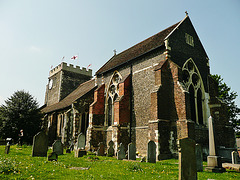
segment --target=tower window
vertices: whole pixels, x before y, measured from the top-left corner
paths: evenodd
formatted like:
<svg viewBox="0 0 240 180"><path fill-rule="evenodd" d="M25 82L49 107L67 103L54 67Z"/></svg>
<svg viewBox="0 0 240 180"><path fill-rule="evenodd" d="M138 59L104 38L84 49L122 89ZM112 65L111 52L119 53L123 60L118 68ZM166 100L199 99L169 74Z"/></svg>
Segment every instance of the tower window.
<svg viewBox="0 0 240 180"><path fill-rule="evenodd" d="M186 33L185 34L186 43L194 47L194 41L192 36Z"/></svg>

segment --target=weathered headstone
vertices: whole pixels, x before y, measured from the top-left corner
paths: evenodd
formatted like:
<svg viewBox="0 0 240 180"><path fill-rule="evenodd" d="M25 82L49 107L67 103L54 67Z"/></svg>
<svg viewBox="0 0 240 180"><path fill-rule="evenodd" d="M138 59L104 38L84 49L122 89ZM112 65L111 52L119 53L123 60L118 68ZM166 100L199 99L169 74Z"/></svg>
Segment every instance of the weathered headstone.
<svg viewBox="0 0 240 180"><path fill-rule="evenodd" d="M48 157L48 161L57 161L58 158L58 154L55 152L53 152L49 154Z"/></svg>
<svg viewBox="0 0 240 180"><path fill-rule="evenodd" d="M5 148L5 154L9 154L10 150L10 144L8 142Z"/></svg>
<svg viewBox="0 0 240 180"><path fill-rule="evenodd" d="M235 151L234 150L231 154L232 158L232 164L238 164L238 153Z"/></svg>
<svg viewBox="0 0 240 180"><path fill-rule="evenodd" d="M107 152L108 156L114 156L115 155L114 144L114 143L111 139L111 142L110 140L108 144L109 146L109 147Z"/></svg>
<svg viewBox="0 0 240 180"><path fill-rule="evenodd" d="M196 180L197 178L197 169L196 162L195 145L195 141L189 138L179 139L179 176L179 180L189 179L190 180Z"/></svg>
<svg viewBox="0 0 240 180"><path fill-rule="evenodd" d="M84 134L80 133L78 136L77 141L77 149L85 149L86 139Z"/></svg>
<svg viewBox="0 0 240 180"><path fill-rule="evenodd" d="M131 143L129 143L128 146L128 160L136 160L136 148L135 144Z"/></svg>
<svg viewBox="0 0 240 180"><path fill-rule="evenodd" d="M226 171L226 169L222 167L221 157L216 155L215 146L214 136L213 121L211 115L209 118L208 128L209 132L209 156L207 158L207 164L208 164L206 168L207 171L218 173L221 173Z"/></svg>
<svg viewBox="0 0 240 180"><path fill-rule="evenodd" d="M147 162L154 163L156 163L156 145L154 141L150 141L148 142L147 157Z"/></svg>
<svg viewBox="0 0 240 180"><path fill-rule="evenodd" d="M197 172L202 172L203 170L203 156L202 149L200 144L196 144L195 147L196 158Z"/></svg>
<svg viewBox="0 0 240 180"><path fill-rule="evenodd" d="M123 160L124 159L126 154L125 153L124 146L121 142L119 148L119 149L117 153L117 159L119 160Z"/></svg>
<svg viewBox="0 0 240 180"><path fill-rule="evenodd" d="M53 148L53 152L54 152L58 155L62 155L63 153L63 145L61 141L59 140L55 140L55 141L52 146Z"/></svg>
<svg viewBox="0 0 240 180"><path fill-rule="evenodd" d="M99 147L97 151L97 156L104 156L105 154L105 147L102 141L101 143L100 141L99 146Z"/></svg>
<svg viewBox="0 0 240 180"><path fill-rule="evenodd" d="M48 137L44 132L40 132L38 133L34 136L33 141L32 156L35 157L33 156L45 157L47 156L48 146Z"/></svg>

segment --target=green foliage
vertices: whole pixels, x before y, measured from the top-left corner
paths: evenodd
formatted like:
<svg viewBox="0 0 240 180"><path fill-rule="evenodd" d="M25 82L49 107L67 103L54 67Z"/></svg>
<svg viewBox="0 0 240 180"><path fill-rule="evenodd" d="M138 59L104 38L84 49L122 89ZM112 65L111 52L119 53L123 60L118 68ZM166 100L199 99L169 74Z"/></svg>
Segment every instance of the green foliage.
<svg viewBox="0 0 240 180"><path fill-rule="evenodd" d="M230 123L232 124L236 132L239 132L240 130L240 118L239 120L240 112L240 108L236 105L234 100L235 100L237 96L238 96L236 92L232 91L231 92L231 88L227 86L227 85L223 80L220 75L216 75L211 75L211 77L217 82L218 86L218 93L219 97L218 98L222 100L227 106L228 110L228 115Z"/></svg>
<svg viewBox="0 0 240 180"><path fill-rule="evenodd" d="M16 141L18 138L18 133L19 135L21 129L25 130L24 131L24 137L23 139L25 142L32 143L32 139L35 134L40 130L41 120L41 115L39 110L39 106L36 100L29 93L22 90L23 91L18 91L16 92L9 98L5 101L5 105L1 105L0 108L0 136L5 139L6 138L10 137L14 139Z"/></svg>

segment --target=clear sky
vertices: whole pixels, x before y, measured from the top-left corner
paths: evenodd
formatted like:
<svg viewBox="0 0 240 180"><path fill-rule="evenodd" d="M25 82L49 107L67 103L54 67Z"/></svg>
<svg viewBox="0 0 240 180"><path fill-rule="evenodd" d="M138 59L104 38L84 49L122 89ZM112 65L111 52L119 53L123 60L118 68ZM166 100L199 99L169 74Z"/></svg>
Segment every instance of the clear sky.
<svg viewBox="0 0 240 180"><path fill-rule="evenodd" d="M0 105L17 90L23 90L27 91L37 99L40 105L43 106L46 86L48 82L48 76L51 66L54 67L61 63L63 55L65 62L87 67L90 63L94 73L107 61L114 55L113 50L116 49L118 53L155 34L183 19L187 10L190 18L209 57L211 70L211 74L220 74L224 80L239 96L236 101L240 108L240 60L239 56L240 48L240 0L234 0L223 1L217 0L168 0L127 0L34 0L0 0L0 94ZM74 55L79 55L78 59L74 61L70 59Z"/></svg>

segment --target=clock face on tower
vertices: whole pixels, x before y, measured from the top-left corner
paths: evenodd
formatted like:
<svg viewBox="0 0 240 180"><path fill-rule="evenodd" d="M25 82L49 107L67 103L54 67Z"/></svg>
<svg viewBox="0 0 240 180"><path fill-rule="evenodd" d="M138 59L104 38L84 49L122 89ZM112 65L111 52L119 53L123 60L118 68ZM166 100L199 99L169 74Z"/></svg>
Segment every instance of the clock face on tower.
<svg viewBox="0 0 240 180"><path fill-rule="evenodd" d="M53 84L53 80L51 79L50 79L49 83L49 87L48 85L49 89L52 89Z"/></svg>

